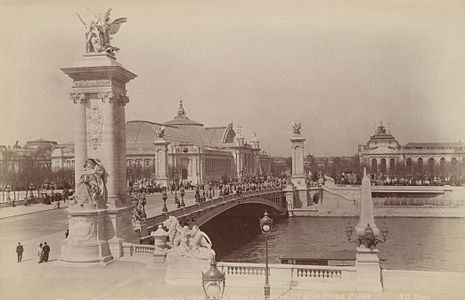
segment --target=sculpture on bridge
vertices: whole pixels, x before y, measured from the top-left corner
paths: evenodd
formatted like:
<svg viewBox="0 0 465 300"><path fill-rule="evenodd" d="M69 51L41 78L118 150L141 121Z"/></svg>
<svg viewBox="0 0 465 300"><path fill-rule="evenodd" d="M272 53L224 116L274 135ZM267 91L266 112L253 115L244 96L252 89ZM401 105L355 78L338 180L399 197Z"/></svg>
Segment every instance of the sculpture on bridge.
<svg viewBox="0 0 465 300"><path fill-rule="evenodd" d="M168 233L169 241L166 243L172 248L167 251L167 260L176 260L176 258L184 257L205 260L209 260L213 257L214 253L211 240L205 232L201 231L199 227L195 225L189 230L188 226L182 227L176 217L171 216L162 224L168 228Z"/></svg>
<svg viewBox="0 0 465 300"><path fill-rule="evenodd" d="M98 160L88 158L85 162L84 168L81 174L79 182L76 187L76 190L74 194L74 205L83 207L90 205L98 207L106 203L107 193L105 178L106 175L105 170Z"/></svg>
<svg viewBox="0 0 465 300"><path fill-rule="evenodd" d="M302 127L301 122L298 123L292 122L293 132L294 134L299 135L301 134L301 131Z"/></svg>
<svg viewBox="0 0 465 300"><path fill-rule="evenodd" d="M147 202L145 194L141 192L130 193L130 198L134 206L133 215L133 224L134 226L137 221L141 221L145 219L146 219L146 217L145 206Z"/></svg>
<svg viewBox="0 0 465 300"><path fill-rule="evenodd" d="M113 55L120 49L116 47L110 45L111 36L117 33L119 29L121 24L126 22L128 20L125 18L118 18L110 22L110 17L111 7L103 14L97 14L88 9L95 17L87 22L86 23L83 19L79 14L77 14L78 18L85 27L86 47L86 53L100 53L104 52Z"/></svg>

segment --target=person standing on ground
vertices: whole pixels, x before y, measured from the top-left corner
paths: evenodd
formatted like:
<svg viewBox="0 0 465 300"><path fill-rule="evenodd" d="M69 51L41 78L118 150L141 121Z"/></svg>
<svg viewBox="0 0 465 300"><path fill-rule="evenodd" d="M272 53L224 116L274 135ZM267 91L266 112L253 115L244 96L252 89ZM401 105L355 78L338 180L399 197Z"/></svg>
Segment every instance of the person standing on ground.
<svg viewBox="0 0 465 300"><path fill-rule="evenodd" d="M43 249L43 245L41 242L39 245L38 251L37 249L38 253L38 263L42 263L43 262L44 254Z"/></svg>
<svg viewBox="0 0 465 300"><path fill-rule="evenodd" d="M69 235L69 229L67 229L65 233L65 239L67 239Z"/></svg>
<svg viewBox="0 0 465 300"><path fill-rule="evenodd" d="M22 255L24 251L24 249L20 242L18 242L18 246L16 247L16 251L17 255L18 263L21 262L22 262Z"/></svg>
<svg viewBox="0 0 465 300"><path fill-rule="evenodd" d="M49 244L48 246L46 242L44 242L43 250L44 254L44 261L47 262L48 262L50 249Z"/></svg>

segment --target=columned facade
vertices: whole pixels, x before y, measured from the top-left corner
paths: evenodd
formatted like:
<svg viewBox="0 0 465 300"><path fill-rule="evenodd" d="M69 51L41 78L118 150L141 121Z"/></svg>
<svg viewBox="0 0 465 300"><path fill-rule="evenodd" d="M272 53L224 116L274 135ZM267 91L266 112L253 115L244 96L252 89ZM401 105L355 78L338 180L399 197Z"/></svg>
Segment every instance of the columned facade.
<svg viewBox="0 0 465 300"><path fill-rule="evenodd" d="M359 152L360 162L369 169L371 174L388 178L391 177L401 177L414 178L419 180L434 181L453 181L462 180L465 175L465 143L409 143L403 146L389 133L386 132L386 128L381 124L377 128L375 133L365 145L359 145Z"/></svg>

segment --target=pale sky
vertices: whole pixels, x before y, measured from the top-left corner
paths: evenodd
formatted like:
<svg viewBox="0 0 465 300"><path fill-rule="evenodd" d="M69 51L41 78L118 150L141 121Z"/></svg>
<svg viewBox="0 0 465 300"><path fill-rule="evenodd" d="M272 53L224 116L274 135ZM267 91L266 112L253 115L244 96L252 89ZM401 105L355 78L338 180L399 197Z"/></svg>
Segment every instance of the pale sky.
<svg viewBox="0 0 465 300"><path fill-rule="evenodd" d="M390 123L391 133L403 144L410 142L465 142L465 1L373 1L139 1L103 1L67 3L60 1L8 2L0 0L0 123L0 145L43 138L62 142L73 141L73 104L68 98L72 82L60 69L80 59L85 50L84 28L74 13L85 15L87 7L98 13L112 7L112 18L125 17L129 20L114 37L112 44L121 48L116 59L139 77L127 84L130 101L126 108L127 120L146 120L161 123L174 118L181 98L189 118L203 123L207 126L224 126L231 121L240 126L247 139L255 132L260 139L262 148L274 155L290 156L291 121L303 122L303 135L307 138L305 152L315 155L351 155L357 153L357 144L366 143L378 122Z"/></svg>

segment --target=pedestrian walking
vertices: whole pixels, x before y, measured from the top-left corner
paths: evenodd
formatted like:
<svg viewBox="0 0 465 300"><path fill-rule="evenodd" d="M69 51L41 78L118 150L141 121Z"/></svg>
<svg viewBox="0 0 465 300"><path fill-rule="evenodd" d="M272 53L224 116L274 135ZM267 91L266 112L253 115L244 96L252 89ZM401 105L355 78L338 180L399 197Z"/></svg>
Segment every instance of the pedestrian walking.
<svg viewBox="0 0 465 300"><path fill-rule="evenodd" d="M67 229L65 233L65 239L67 239L69 235L69 229Z"/></svg>
<svg viewBox="0 0 465 300"><path fill-rule="evenodd" d="M44 242L43 249L44 257L44 261L47 262L48 262L50 250L49 244L48 246L46 242Z"/></svg>
<svg viewBox="0 0 465 300"><path fill-rule="evenodd" d="M38 251L37 249L38 253L38 263L42 263L44 259L43 245L41 242L39 245Z"/></svg>
<svg viewBox="0 0 465 300"><path fill-rule="evenodd" d="M20 242L18 242L18 246L16 248L17 257L18 263L21 262L22 262L22 255L24 251L24 249Z"/></svg>

